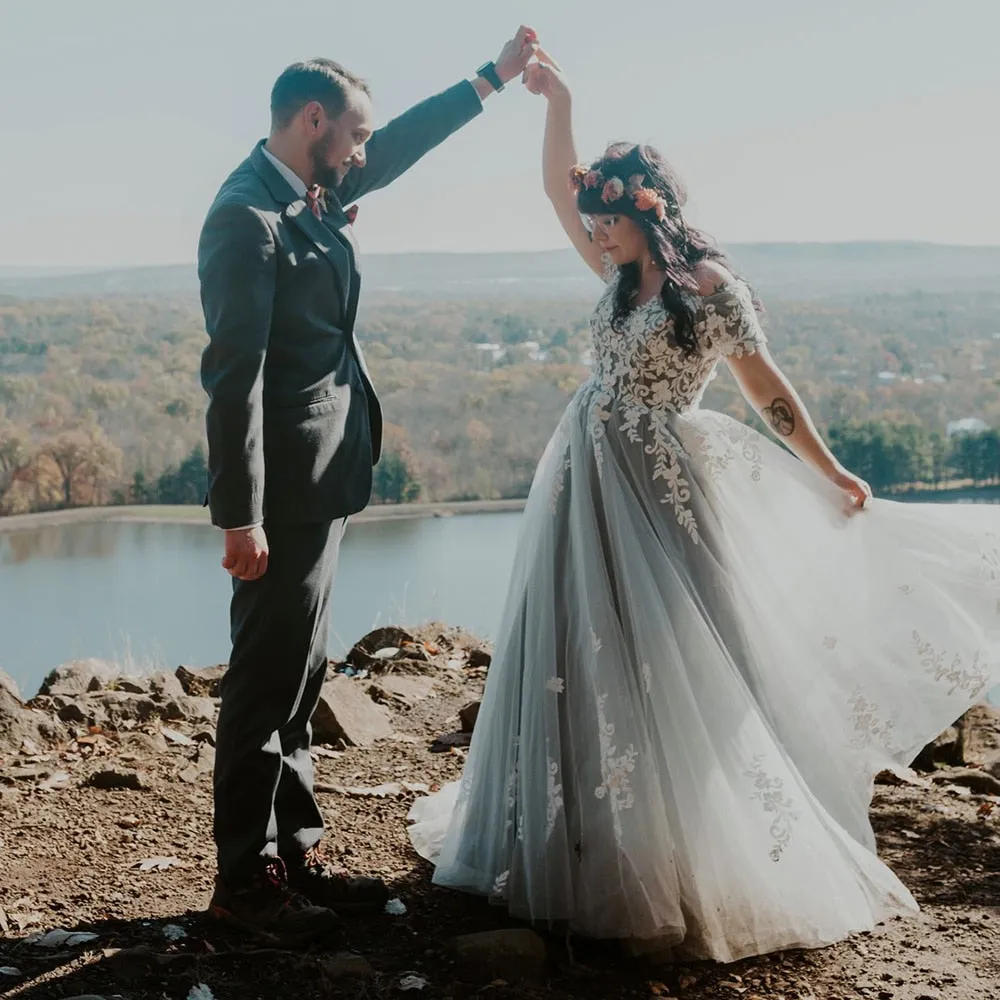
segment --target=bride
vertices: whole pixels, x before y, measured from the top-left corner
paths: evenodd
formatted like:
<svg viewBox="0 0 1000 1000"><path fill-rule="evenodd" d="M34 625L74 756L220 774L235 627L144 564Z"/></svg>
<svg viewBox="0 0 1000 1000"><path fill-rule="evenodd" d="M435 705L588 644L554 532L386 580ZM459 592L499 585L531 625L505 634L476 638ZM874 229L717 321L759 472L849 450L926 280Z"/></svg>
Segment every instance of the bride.
<svg viewBox="0 0 1000 1000"><path fill-rule="evenodd" d="M868 813L874 773L908 763L922 746L1000 681L1000 512L989 507L897 504L872 499L867 485L840 465L819 436L796 393L769 355L751 292L704 236L684 222L684 190L668 164L649 146L613 145L590 167L576 166L568 87L557 64L541 51L525 82L549 101L543 151L545 189L572 244L607 284L593 315L594 371L572 400L540 462L530 494L494 659L463 777L412 808L411 842L436 864L434 883L484 895L518 917L567 927L576 933L723 961L790 947L819 947L918 907L912 896L877 855ZM743 424L698 405L721 360L785 448L777 447Z"/></svg>

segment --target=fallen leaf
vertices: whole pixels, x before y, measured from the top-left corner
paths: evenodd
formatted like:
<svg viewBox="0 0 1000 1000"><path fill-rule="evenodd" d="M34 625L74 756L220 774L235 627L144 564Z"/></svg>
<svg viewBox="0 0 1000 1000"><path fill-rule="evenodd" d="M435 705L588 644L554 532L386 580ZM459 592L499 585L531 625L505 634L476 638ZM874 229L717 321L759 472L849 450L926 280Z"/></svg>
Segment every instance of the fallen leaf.
<svg viewBox="0 0 1000 1000"><path fill-rule="evenodd" d="M15 977L21 976L22 974L21 970L12 966L0 966L0 975Z"/></svg>
<svg viewBox="0 0 1000 1000"><path fill-rule="evenodd" d="M215 996L210 987L203 983L199 983L191 988L187 996L187 1000L215 1000Z"/></svg>
<svg viewBox="0 0 1000 1000"><path fill-rule="evenodd" d="M40 932L25 939L27 943L46 948L76 947L98 939L97 933L68 931L63 929L54 929L47 932Z"/></svg>
<svg viewBox="0 0 1000 1000"><path fill-rule="evenodd" d="M424 977L417 975L407 975L402 977L399 983L400 991L423 990L428 985L428 981Z"/></svg>
<svg viewBox="0 0 1000 1000"><path fill-rule="evenodd" d="M165 870L180 865L181 862L175 857L155 857L135 862L128 867L136 868L141 872L146 872L156 870Z"/></svg>
<svg viewBox="0 0 1000 1000"><path fill-rule="evenodd" d="M384 910L386 914L396 916L406 915L407 909L404 903L397 897L386 902Z"/></svg>
<svg viewBox="0 0 1000 1000"><path fill-rule="evenodd" d="M981 803L977 810L977 815L984 818L991 816L995 806L995 802L991 800L988 800Z"/></svg>

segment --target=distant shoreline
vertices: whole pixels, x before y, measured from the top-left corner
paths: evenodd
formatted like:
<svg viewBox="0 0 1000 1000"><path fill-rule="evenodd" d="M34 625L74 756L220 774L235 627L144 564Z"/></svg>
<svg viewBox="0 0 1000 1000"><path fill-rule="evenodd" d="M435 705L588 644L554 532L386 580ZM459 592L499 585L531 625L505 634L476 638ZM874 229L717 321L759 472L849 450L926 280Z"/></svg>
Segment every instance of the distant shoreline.
<svg viewBox="0 0 1000 1000"><path fill-rule="evenodd" d="M191 505L133 505L129 506L95 506L0 517L0 535L61 526L102 522L115 523L178 524L212 526L207 509ZM527 502L523 499L485 501L465 501L418 504L388 504L371 506L351 518L352 523L363 523L376 521L407 520L458 515L521 512Z"/></svg>

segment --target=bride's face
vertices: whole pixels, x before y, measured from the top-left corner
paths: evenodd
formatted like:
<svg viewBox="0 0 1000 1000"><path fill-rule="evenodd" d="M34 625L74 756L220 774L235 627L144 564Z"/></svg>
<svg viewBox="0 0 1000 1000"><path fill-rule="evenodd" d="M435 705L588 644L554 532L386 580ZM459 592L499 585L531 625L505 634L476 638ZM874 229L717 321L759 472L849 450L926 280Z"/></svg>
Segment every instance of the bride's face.
<svg viewBox="0 0 1000 1000"><path fill-rule="evenodd" d="M641 227L626 215L592 215L585 218L585 222L595 241L617 267L640 260L647 251L647 241Z"/></svg>

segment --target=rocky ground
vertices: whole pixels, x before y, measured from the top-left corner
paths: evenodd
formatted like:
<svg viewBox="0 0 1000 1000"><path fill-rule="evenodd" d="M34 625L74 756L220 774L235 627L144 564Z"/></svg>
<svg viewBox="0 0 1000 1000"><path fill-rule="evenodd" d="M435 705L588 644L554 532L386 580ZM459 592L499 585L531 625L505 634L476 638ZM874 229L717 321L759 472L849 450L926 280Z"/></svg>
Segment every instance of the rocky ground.
<svg viewBox="0 0 1000 1000"><path fill-rule="evenodd" d="M219 668L128 680L92 660L57 670L27 707L0 672L0 995L33 1000L78 997L200 1000L422 997L541 1000L660 997L739 1000L991 1000L1000 994L1000 714L980 706L926 751L919 763L924 770L877 784L872 815L883 855L920 899L923 913L821 951L783 953L724 966L705 964L663 965L627 957L616 947L533 931L478 899L429 887L430 869L409 849L404 818L415 796L459 775L472 717L465 709L480 693L489 658L473 639L446 629L428 629L415 638L391 629L371 637L335 668L317 717L316 778L329 829L328 844L352 870L380 875L390 884L393 902L384 915L346 923L341 938L307 952L285 952L245 941L202 918L214 878L210 820L213 731Z"/></svg>

